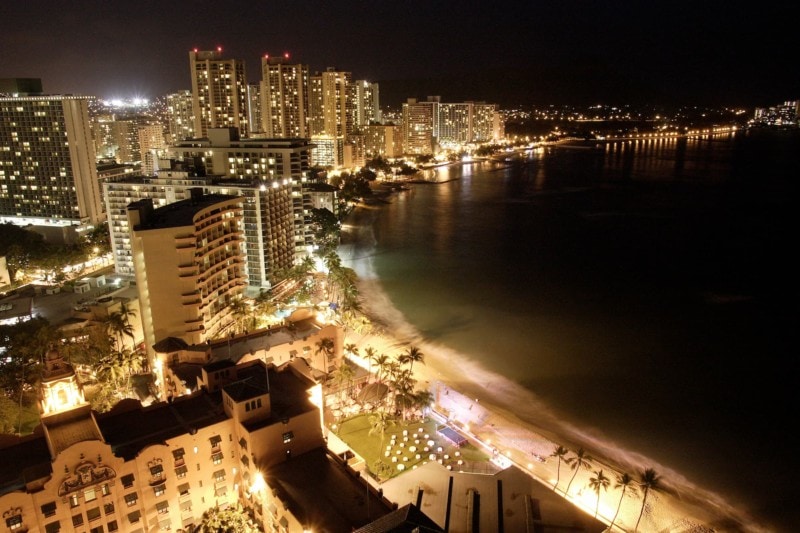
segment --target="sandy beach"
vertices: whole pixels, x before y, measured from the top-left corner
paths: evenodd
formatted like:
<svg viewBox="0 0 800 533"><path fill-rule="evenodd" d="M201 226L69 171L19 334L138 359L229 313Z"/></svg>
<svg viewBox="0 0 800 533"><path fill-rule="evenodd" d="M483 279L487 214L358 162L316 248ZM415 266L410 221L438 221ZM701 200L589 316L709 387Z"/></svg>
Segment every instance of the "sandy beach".
<svg viewBox="0 0 800 533"><path fill-rule="evenodd" d="M360 206L345 221L340 252L343 264L356 270L364 311L374 326L367 334L347 333L346 343L355 343L362 354L367 347L373 347L378 353L396 357L411 345L419 348L425 355L424 364L416 363L413 368L418 389L427 388L434 394L437 410L445 414L472 439L489 450L502 455L541 482L594 516L598 496L589 486L589 480L599 469L611 480L608 489L600 492L598 518L609 525L616 514L614 531L633 531L642 509L641 491L636 497L629 488L621 501L621 490L615 488L617 474L625 472L638 482L642 470L653 467L660 476L660 488L649 492L637 531L698 532L727 531L761 531L745 517L732 517L725 504L714 495L696 486L686 491L687 481L673 478L674 473L664 466L650 463L642 456L637 464L625 464L613 459L615 450L595 449L585 443L593 442L589 434L583 440L581 428L572 428L568 435L556 432L553 428L564 429L564 423L547 414L552 411L537 408L530 392L502 377L489 372L470 360L446 347L430 342L417 333L394 308L380 288L380 282L364 263L369 260L353 254L353 243L371 238L371 226L377 206ZM584 447L591 457L589 468L571 469L550 455L559 444L571 451L566 457L573 457L578 447ZM635 453L626 452L626 457L637 457Z"/></svg>

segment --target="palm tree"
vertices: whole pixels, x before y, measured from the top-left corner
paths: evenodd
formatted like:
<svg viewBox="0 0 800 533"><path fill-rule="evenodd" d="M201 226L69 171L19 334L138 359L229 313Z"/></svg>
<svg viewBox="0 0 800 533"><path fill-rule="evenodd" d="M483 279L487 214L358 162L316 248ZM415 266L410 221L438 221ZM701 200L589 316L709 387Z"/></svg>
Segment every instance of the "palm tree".
<svg viewBox="0 0 800 533"><path fill-rule="evenodd" d="M659 489L660 477L653 468L649 468L640 473L639 485L643 490L643 498L641 510L635 526L634 531L638 530L639 523L643 514L648 494L650 490L655 490Z"/></svg>
<svg viewBox="0 0 800 533"><path fill-rule="evenodd" d="M600 492L607 489L610 482L610 479L605 476L602 469L598 470L600 471L595 471L593 476L590 478L589 485L592 490L596 493L597 497L596 509L594 517L597 518L599 507Z"/></svg>
<svg viewBox="0 0 800 533"><path fill-rule="evenodd" d="M373 435L379 432L381 439L381 445L379 449L383 449L383 443L386 429L395 424L394 423L394 419L388 414L382 411L379 411L372 415L368 419L371 427L369 431L369 435Z"/></svg>
<svg viewBox="0 0 800 533"><path fill-rule="evenodd" d="M637 488L633 484L633 478L627 473L617 474L616 478L615 489L622 489L620 498L616 512L611 522L611 526L613 526L618 516L625 494L628 489L634 494Z"/></svg>
<svg viewBox="0 0 800 533"><path fill-rule="evenodd" d="M317 355L323 355L324 371L327 376L328 372L327 365L328 360L333 356L335 348L334 339L329 337L321 338L316 344L317 349L315 353Z"/></svg>
<svg viewBox="0 0 800 533"><path fill-rule="evenodd" d="M343 389L342 386L345 383L349 384L347 388L349 389L349 385L354 375L354 372L352 368L349 364L343 363L338 368L335 372L335 380L339 389L340 395L340 399L343 399L344 395L343 392L348 389Z"/></svg>
<svg viewBox="0 0 800 533"><path fill-rule="evenodd" d="M344 351L354 356L358 356L359 350L356 344L352 343L349 343L344 346Z"/></svg>
<svg viewBox="0 0 800 533"><path fill-rule="evenodd" d="M571 468L574 472L566 490L564 494L568 494L572 483L574 480L579 470L583 467L588 468L592 459L592 458L581 446L575 454L575 457L572 458Z"/></svg>
<svg viewBox="0 0 800 533"><path fill-rule="evenodd" d="M382 382L382 375L390 363L391 362L389 356L385 355L386 354L382 354L374 358L375 363L378 367L378 371L376 379L379 383Z"/></svg>
<svg viewBox="0 0 800 533"><path fill-rule="evenodd" d="M556 457L558 460L557 478L553 488L555 492L560 479L560 467L563 459L564 463L569 465L573 459L566 457L569 452L569 450L558 444L550 455L550 457Z"/></svg>
<svg viewBox="0 0 800 533"><path fill-rule="evenodd" d="M106 327L109 334L115 338L117 344L117 348L120 349L124 346L124 337L127 336L134 340L134 331L133 327L122 312L118 311L111 312L113 313L108 314L104 321Z"/></svg>
<svg viewBox="0 0 800 533"><path fill-rule="evenodd" d="M235 330L237 332L243 332L246 328L249 316L249 307L242 298L237 298L230 302L229 306L232 318L233 318Z"/></svg>
<svg viewBox="0 0 800 533"><path fill-rule="evenodd" d="M365 357L369 364L368 371L369 376L371 376L372 372L371 370L373 361L376 357L377 351L371 346L367 346L365 349Z"/></svg>
<svg viewBox="0 0 800 533"><path fill-rule="evenodd" d="M428 390L419 390L414 395L414 403L415 407L423 411L428 407L433 404L435 398L433 394Z"/></svg>
<svg viewBox="0 0 800 533"><path fill-rule="evenodd" d="M409 363L409 370L413 371L413 366L414 362L419 362L424 364L424 355L422 351L418 348L414 346L410 346L399 358L400 363Z"/></svg>

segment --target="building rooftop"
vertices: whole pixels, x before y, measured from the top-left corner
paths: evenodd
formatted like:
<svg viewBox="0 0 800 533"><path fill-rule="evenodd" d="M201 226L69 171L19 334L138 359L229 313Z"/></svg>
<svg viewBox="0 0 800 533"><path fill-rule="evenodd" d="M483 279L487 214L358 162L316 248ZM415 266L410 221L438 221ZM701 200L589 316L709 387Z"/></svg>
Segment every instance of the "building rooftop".
<svg viewBox="0 0 800 533"><path fill-rule="evenodd" d="M91 415L90 407L86 404L84 407L78 408L62 414L48 417L45 426L45 431L49 438L54 456L60 453L76 443L91 440L101 440L102 436L98 433L98 429Z"/></svg>
<svg viewBox="0 0 800 533"><path fill-rule="evenodd" d="M190 226L194 224L194 218L198 212L220 202L240 198L237 196L217 194L215 193L178 201L153 210L135 229L137 230L156 229L174 227ZM132 206L140 203L138 202L133 202Z"/></svg>
<svg viewBox="0 0 800 533"><path fill-rule="evenodd" d="M398 509L397 509L367 525L356 530L354 533L442 533L445 531L440 527L419 509L416 505L410 503Z"/></svg>
<svg viewBox="0 0 800 533"><path fill-rule="evenodd" d="M244 423L245 427L251 432L289 418L317 409L310 401L308 391L312 384L310 380L304 377L292 367L289 362L277 369L273 365L268 366L269 371L268 377L270 396L271 413L268 418ZM260 365L253 365L259 368L264 368Z"/></svg>
<svg viewBox="0 0 800 533"><path fill-rule="evenodd" d="M52 474L52 465L50 453L45 436L41 432L24 438L10 437L0 440L0 494L5 494L17 490L23 490L28 482L46 477Z"/></svg>
<svg viewBox="0 0 800 533"><path fill-rule="evenodd" d="M361 527L387 514L391 510L383 500L368 489L364 482L350 474L338 463L326 454L322 447L270 468L265 477L269 486L305 527L315 531L351 531L353 527Z"/></svg>
<svg viewBox="0 0 800 533"><path fill-rule="evenodd" d="M202 391L193 395L181 397L170 403L162 402L148 407L129 410L113 411L97 416L97 423L106 441L111 447L114 454L127 460L134 458L141 450L150 445L164 442L179 435L192 432L228 419L222 407L221 394Z"/></svg>

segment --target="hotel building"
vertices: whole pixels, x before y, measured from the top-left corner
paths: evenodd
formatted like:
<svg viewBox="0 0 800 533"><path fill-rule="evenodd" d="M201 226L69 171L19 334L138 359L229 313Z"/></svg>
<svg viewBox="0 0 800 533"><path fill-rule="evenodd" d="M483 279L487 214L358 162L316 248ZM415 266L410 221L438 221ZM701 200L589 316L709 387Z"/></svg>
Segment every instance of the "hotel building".
<svg viewBox="0 0 800 533"><path fill-rule="evenodd" d="M458 147L471 143L496 142L504 136L502 121L496 104L488 104L481 102L442 103L438 97L428 97L425 103L410 99L402 106L403 117L405 152L411 154L421 154L432 153L439 147Z"/></svg>
<svg viewBox="0 0 800 533"><path fill-rule="evenodd" d="M89 103L94 97L57 95L0 97L0 221L18 224L77 226L96 224L102 220L102 207L96 167L96 159L89 115Z"/></svg>
<svg viewBox="0 0 800 533"><path fill-rule="evenodd" d="M193 95L189 89L166 95L169 138L168 142L173 143L187 139L196 137L194 127Z"/></svg>
<svg viewBox="0 0 800 533"><path fill-rule="evenodd" d="M128 223L131 230L131 244L134 268L142 312L141 318L146 346L150 347L166 337L177 337L190 344L198 344L217 337L233 323L230 304L242 296L246 280L245 276L242 197L215 194L203 196L201 188L190 189L190 198L155 209L150 198L128 205Z"/></svg>
<svg viewBox="0 0 800 533"><path fill-rule="evenodd" d="M206 176L198 177L192 168L177 161L172 161L173 168L159 171L156 177L125 177L104 183L104 192L108 213L109 229L116 274L134 276L134 269L130 233L127 218L127 207L130 203L151 198L156 208L190 198L190 189L200 187L208 194L221 194L241 196L243 201L244 235L247 286L249 295L257 295L262 289L267 290L278 281L277 273L292 266L295 256L294 224L292 186L287 180L264 181L259 179L249 181L233 180L217 176Z"/></svg>
<svg viewBox="0 0 800 533"><path fill-rule="evenodd" d="M169 151L177 160L194 161L199 175L209 175L224 176L232 180L240 180L246 183L259 180L271 186L276 179L281 183L287 180L292 188L295 254L299 258L305 257L311 250L313 235L310 226L310 215L307 198L303 195L303 186L307 182L313 145L306 139L293 138L281 139L240 139L235 129L211 129L205 139L188 140L170 147Z"/></svg>
<svg viewBox="0 0 800 533"><path fill-rule="evenodd" d="M247 80L244 60L230 59L223 56L221 48L213 51L190 51L189 54L193 101L194 129L196 135L203 137L207 135L209 128L224 128L237 127L243 137L249 136L247 86Z"/></svg>
<svg viewBox="0 0 800 533"><path fill-rule="evenodd" d="M357 482L357 476L345 474L345 467L325 452L321 423L321 388L308 375L308 366L300 357L279 367L256 360L237 365L230 361L215 361L202 365L197 393L146 407L126 399L105 415L91 411L73 369L55 352L48 353L40 390L41 431L2 446L3 468L0 472L0 507L4 510L2 525L10 532L49 533L72 531L79 533L191 531L207 509L242 504L264 531L300 532L315 527L321 530L351 531L391 512L390 504ZM369 498L367 514L355 508L343 514L334 503L355 497ZM300 494L291 488L295 478L304 471L313 471L318 478L313 484L299 484ZM323 491L311 505L302 501L303 492L309 497Z"/></svg>
<svg viewBox="0 0 800 533"><path fill-rule="evenodd" d="M400 126L379 124L372 124L361 128L365 135L365 153L369 157L381 156L387 158L401 157L404 152L403 147L403 130Z"/></svg>
<svg viewBox="0 0 800 533"><path fill-rule="evenodd" d="M268 138L303 138L309 136L307 125L308 116L309 74L308 66L290 61L288 55L275 57L265 56L262 60L262 75L261 88L262 130Z"/></svg>

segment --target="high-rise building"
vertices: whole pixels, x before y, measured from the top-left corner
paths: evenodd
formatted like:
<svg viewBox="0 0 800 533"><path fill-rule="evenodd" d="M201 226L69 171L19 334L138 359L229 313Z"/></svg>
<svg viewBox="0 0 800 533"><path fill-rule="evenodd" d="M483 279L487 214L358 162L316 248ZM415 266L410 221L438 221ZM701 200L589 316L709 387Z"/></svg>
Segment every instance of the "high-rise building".
<svg viewBox="0 0 800 533"><path fill-rule="evenodd" d="M465 144L471 141L471 118L472 106L468 103L440 103L438 107L439 114L438 118L439 128L438 142L443 145L458 145Z"/></svg>
<svg viewBox="0 0 800 533"><path fill-rule="evenodd" d="M198 174L222 176L247 183L256 179L271 184L276 180L291 184L293 204L295 251L298 258L306 257L313 243L313 236L307 199L303 193L303 185L307 182L313 144L307 139L240 139L234 129L211 129L206 139L187 140L169 148L178 160L195 161Z"/></svg>
<svg viewBox="0 0 800 533"><path fill-rule="evenodd" d="M311 137L325 135L325 121L324 114L322 74L317 72L314 76L309 76L308 107L308 135Z"/></svg>
<svg viewBox="0 0 800 533"><path fill-rule="evenodd" d="M261 87L261 83L250 83L247 87L248 109L248 122L251 128L250 136L264 137L263 121L262 116Z"/></svg>
<svg viewBox="0 0 800 533"><path fill-rule="evenodd" d="M138 135L142 173L146 175L153 175L158 168L158 160L163 156L167 146L165 142L163 128L160 124L152 124L154 125L138 126Z"/></svg>
<svg viewBox="0 0 800 533"><path fill-rule="evenodd" d="M213 194L204 196L201 188L192 188L190 198L155 209L150 198L128 205L128 223L131 230L131 243L135 274L139 293L145 344L150 351L157 342L169 337L178 338L189 344L198 344L217 337L234 323L230 304L241 297L245 286L244 237L242 203L242 197Z"/></svg>
<svg viewBox="0 0 800 533"><path fill-rule="evenodd" d="M403 105L404 147L405 153L416 154L432 153L438 146L455 147L470 143L498 141L504 136L502 120L495 104L480 102L442 103L439 96L429 96L423 103L411 98Z"/></svg>
<svg viewBox="0 0 800 533"><path fill-rule="evenodd" d="M403 148L403 132L400 126L388 124L374 124L363 127L365 135L365 151L367 156L371 157L380 156L388 158L400 157L404 153Z"/></svg>
<svg viewBox="0 0 800 533"><path fill-rule="evenodd" d="M89 115L89 103L94 97L47 95L43 96L21 96L0 98L0 221L21 224L73 226L96 223L102 221L102 207L96 167L96 159Z"/></svg>
<svg viewBox="0 0 800 533"><path fill-rule="evenodd" d="M415 99L409 98L406 103L402 103L403 129L403 144L405 153L419 155L433 153L438 135L438 111L439 101L433 97L429 97L427 101L419 102Z"/></svg>
<svg viewBox="0 0 800 533"><path fill-rule="evenodd" d="M309 70L307 65L291 62L288 55L275 57L265 56L262 60L262 70L261 93L263 129L267 137L276 138L304 138L309 136L308 127Z"/></svg>
<svg viewBox="0 0 800 533"><path fill-rule="evenodd" d="M334 67L330 67L325 71L321 73L322 83L322 111L324 119L324 134L329 136L346 138L353 130L354 115L353 110L354 104L351 86L352 82L352 76L350 72L338 71Z"/></svg>
<svg viewBox="0 0 800 533"><path fill-rule="evenodd" d="M382 123L382 118L380 109L379 94L379 87L377 83L372 83L365 80L359 80L354 83L355 91L355 97L354 112L355 116L354 125L357 129L362 130L366 126L375 123Z"/></svg>
<svg viewBox="0 0 800 533"><path fill-rule="evenodd" d="M195 137L193 103L192 91L188 90L185 90L167 95L167 107L169 138L167 142L172 143Z"/></svg>
<svg viewBox="0 0 800 533"><path fill-rule="evenodd" d="M234 127L238 128L242 137L247 137L250 131L248 120L247 80L244 61L239 59L230 59L223 56L221 48L213 51L202 51L194 50L189 52L191 78L192 82L193 110L195 121L195 136L206 137L209 128L223 128Z"/></svg>
<svg viewBox="0 0 800 533"><path fill-rule="evenodd" d="M249 181L228 178L224 176L191 176L196 172L185 162L172 161L172 168L159 170L156 177L124 177L104 183L104 194L108 212L109 230L116 273L131 277L134 273L133 256L126 210L129 204L144 199L151 199L156 207L162 207L180 200L189 199L191 188L200 187L207 193L241 196L243 201L244 239L247 283L251 296L270 288L278 281L278 273L292 267L295 256L294 226L292 186L289 180L278 180L266 181L256 178Z"/></svg>

